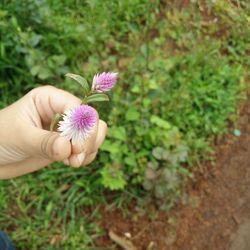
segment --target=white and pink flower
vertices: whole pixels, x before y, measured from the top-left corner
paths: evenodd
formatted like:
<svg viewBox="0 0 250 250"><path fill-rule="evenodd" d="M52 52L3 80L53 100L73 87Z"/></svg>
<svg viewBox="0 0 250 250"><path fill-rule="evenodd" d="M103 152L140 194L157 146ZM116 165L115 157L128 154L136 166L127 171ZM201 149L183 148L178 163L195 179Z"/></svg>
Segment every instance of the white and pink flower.
<svg viewBox="0 0 250 250"><path fill-rule="evenodd" d="M59 124L58 131L61 132L60 135L65 137L66 139L71 140L73 144L85 140L89 137L95 126L97 122L97 114L96 110L92 107L88 105L81 105L81 106L71 109L65 112L63 116L63 120L59 122Z"/></svg>

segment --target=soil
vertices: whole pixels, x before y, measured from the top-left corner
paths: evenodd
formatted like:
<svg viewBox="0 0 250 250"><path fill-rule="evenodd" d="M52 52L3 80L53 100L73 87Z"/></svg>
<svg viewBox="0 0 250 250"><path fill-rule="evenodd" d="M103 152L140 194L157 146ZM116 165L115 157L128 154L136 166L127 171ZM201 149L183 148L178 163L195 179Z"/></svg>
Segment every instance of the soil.
<svg viewBox="0 0 250 250"><path fill-rule="evenodd" d="M187 186L186 191L189 197L186 205L179 205L167 213L150 210L150 214L139 216L135 206L131 203L130 214L132 217L125 216L119 211L107 211L103 213L102 226L107 230L107 234L111 230L123 238L131 241L137 250L221 250L225 249L234 250L250 250L250 95L248 100L241 113L237 128L241 131L241 136L234 136L231 129L228 134L218 141L216 147L216 160L215 164L209 163L199 169L195 174L195 178ZM108 236L100 238L96 241L97 245L102 247L101 249L121 249L116 244L111 241Z"/></svg>

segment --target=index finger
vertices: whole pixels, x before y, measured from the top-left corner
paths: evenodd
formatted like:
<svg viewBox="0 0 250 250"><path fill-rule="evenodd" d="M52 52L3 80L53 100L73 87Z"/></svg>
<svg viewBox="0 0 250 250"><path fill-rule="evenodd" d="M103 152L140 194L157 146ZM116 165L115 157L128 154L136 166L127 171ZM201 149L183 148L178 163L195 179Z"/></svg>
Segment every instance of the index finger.
<svg viewBox="0 0 250 250"><path fill-rule="evenodd" d="M36 108L43 123L48 123L52 120L56 113L63 113L67 110L78 106L81 105L81 100L75 96L66 91L57 88L52 86L42 86L44 87L39 87L31 91L30 94L34 102Z"/></svg>

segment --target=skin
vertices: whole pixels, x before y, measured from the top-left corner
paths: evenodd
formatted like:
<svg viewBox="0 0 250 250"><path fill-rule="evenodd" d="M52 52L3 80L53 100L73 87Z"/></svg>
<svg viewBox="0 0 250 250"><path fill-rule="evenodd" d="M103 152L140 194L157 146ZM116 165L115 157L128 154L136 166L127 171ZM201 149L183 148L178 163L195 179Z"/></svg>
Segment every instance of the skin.
<svg viewBox="0 0 250 250"><path fill-rule="evenodd" d="M89 138L85 141L72 145L71 142L60 136L58 132L50 132L48 129L52 119L56 113L63 113L68 109L81 105L81 100L68 92L61 90L51 86L42 86L34 89L16 102L0 111L0 179L7 179L12 178L36 171L50 164L55 161L61 161L65 164L74 167L84 166L90 164L96 157L98 149L104 140L106 134L107 126L105 122L99 119L94 129Z"/></svg>

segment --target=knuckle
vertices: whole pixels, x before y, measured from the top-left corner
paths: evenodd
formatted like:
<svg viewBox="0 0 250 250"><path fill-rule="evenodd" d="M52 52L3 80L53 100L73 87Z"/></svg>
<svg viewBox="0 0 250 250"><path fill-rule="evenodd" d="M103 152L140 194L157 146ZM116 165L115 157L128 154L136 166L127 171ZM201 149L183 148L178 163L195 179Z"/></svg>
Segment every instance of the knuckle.
<svg viewBox="0 0 250 250"><path fill-rule="evenodd" d="M45 158L51 159L57 157L60 153L55 150L54 151L52 146L51 148L51 146L57 138L57 135L53 134L47 134L43 139L41 144L41 148L42 156Z"/></svg>
<svg viewBox="0 0 250 250"><path fill-rule="evenodd" d="M51 85L44 85L42 86L37 88L37 89L41 88L39 89L46 90L53 90L57 88Z"/></svg>
<svg viewBox="0 0 250 250"><path fill-rule="evenodd" d="M37 87L33 89L28 93L32 95L37 93L38 92L43 91L47 91L45 92L50 91L55 89L57 88L51 85L45 85Z"/></svg>
<svg viewBox="0 0 250 250"><path fill-rule="evenodd" d="M96 157L98 152L99 151L95 151L93 152L89 155L89 159L88 160L92 162Z"/></svg>

